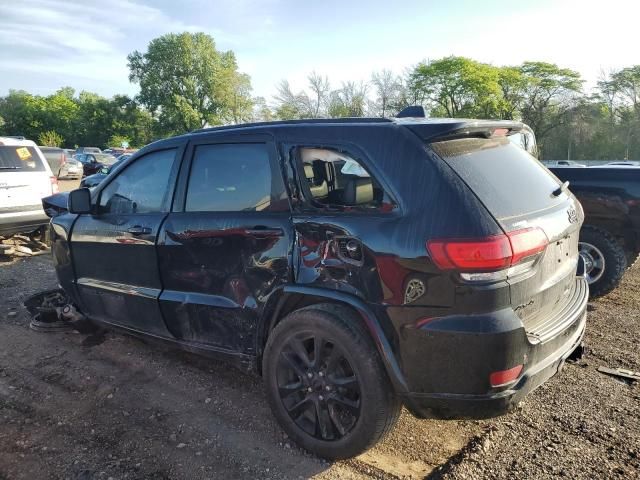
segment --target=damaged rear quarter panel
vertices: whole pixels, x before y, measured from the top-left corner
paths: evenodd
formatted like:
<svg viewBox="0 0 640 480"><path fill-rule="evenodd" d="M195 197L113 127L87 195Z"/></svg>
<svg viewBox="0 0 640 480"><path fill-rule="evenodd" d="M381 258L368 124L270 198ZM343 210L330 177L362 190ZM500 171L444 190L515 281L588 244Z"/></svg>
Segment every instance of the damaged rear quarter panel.
<svg viewBox="0 0 640 480"><path fill-rule="evenodd" d="M445 164L437 159L416 136L404 127L395 125L356 125L314 129L312 138L297 134L307 131L291 127L276 134L283 144L282 153L289 171L296 169L295 161L290 157L293 146L337 148L349 152L369 170L397 205L389 211L357 211L327 212L304 203L298 190L293 192L296 262L294 266L296 283L347 292L371 303L385 305L406 305L409 282L417 279L426 286L423 296L411 299L414 305L440 307L452 306L456 288L451 285L451 279L436 268L427 257L426 240L430 238L483 237L499 233L500 229L490 215L477 214L486 211L477 199ZM339 238L352 238L361 243L363 258L360 264L349 263L339 254L338 243ZM288 184L295 184L296 178Z"/></svg>

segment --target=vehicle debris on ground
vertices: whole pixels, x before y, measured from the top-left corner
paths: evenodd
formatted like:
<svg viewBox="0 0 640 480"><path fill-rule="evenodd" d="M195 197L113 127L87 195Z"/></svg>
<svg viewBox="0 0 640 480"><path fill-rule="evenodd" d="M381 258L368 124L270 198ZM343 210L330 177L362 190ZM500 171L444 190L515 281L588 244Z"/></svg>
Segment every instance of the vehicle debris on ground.
<svg viewBox="0 0 640 480"><path fill-rule="evenodd" d="M27 257L44 253L50 251L46 241L46 236L43 230L37 230L27 234L18 234L10 236L0 236L0 262L6 262L18 257Z"/></svg>
<svg viewBox="0 0 640 480"><path fill-rule="evenodd" d="M602 373L609 375L629 381L635 382L640 380L640 372L635 372L631 370L620 368L611 368L603 366L599 366L597 370Z"/></svg>

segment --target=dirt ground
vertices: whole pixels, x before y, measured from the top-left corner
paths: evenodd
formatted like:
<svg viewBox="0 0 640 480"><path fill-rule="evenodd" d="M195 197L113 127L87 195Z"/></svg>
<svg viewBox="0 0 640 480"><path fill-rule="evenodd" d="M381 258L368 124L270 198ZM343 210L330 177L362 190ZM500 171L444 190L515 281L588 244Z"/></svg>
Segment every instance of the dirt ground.
<svg viewBox="0 0 640 480"><path fill-rule="evenodd" d="M21 304L28 295L57 286L49 254L0 265L0 479L77 479L318 478L322 479L413 478L640 478L640 388L595 371L601 365L640 370L640 353L636 338L640 323L640 267L630 271L620 289L593 304L587 331L588 354L579 364L568 364L558 375L532 394L517 412L489 421L419 421L404 412L393 434L370 452L350 461L329 463L311 456L294 446L279 428L269 411L260 380L216 362L111 332L102 337L68 333L38 333L29 329L29 316Z"/></svg>

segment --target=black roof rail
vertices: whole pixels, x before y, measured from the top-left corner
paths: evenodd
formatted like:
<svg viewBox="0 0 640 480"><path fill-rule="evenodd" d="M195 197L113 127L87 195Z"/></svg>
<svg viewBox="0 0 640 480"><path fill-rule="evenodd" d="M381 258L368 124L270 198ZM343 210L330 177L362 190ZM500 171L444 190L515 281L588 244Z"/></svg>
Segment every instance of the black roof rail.
<svg viewBox="0 0 640 480"><path fill-rule="evenodd" d="M311 124L343 124L366 123L384 123L393 122L393 119L378 117L346 117L342 118L327 118L305 119L288 120L276 121L258 122L210 127L195 130L190 133L197 133L227 130L269 126L288 125Z"/></svg>
<svg viewBox="0 0 640 480"><path fill-rule="evenodd" d="M424 108L418 105L413 105L415 106L410 106L406 107L397 114L395 118L426 118L426 114Z"/></svg>

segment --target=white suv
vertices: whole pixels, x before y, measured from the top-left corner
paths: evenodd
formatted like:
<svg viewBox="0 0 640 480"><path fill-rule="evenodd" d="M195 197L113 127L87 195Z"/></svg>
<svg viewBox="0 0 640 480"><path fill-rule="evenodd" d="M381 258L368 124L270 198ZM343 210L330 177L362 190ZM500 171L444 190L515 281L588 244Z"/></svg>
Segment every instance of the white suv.
<svg viewBox="0 0 640 480"><path fill-rule="evenodd" d="M0 137L0 235L9 235L21 232L29 232L48 224L48 218L45 214L40 199L58 192L57 179L53 174L42 153L34 142L18 137Z"/></svg>

